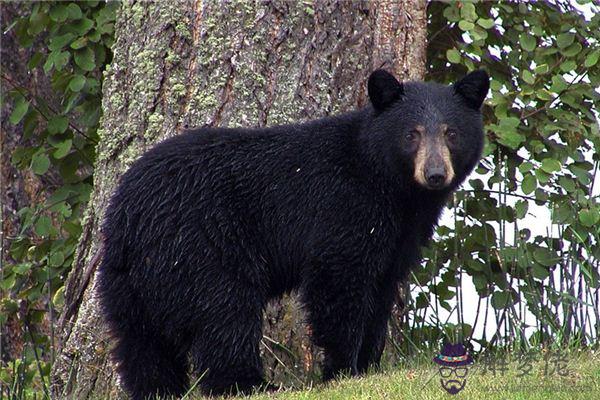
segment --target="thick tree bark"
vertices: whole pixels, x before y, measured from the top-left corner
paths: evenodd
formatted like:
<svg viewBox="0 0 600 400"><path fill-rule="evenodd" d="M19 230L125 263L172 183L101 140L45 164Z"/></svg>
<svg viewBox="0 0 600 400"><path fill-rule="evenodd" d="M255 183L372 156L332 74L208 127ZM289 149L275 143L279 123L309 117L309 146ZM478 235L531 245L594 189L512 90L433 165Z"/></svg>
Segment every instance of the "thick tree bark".
<svg viewBox="0 0 600 400"><path fill-rule="evenodd" d="M99 226L110 195L122 174L132 162L157 141L175 135L185 128L200 126L264 126L314 118L363 106L366 102L365 83L371 70L383 65L401 78L421 79L424 73L426 29L425 1L421 0L382 1L370 3L357 1L273 2L219 2L195 0L187 2L123 3L117 18L113 63L107 70L103 93L103 116L95 175L95 187L86 215L85 225L67 287L65 307L61 322L62 346L53 373L53 392L61 397L118 396L119 392L108 353L110 346L94 294L95 270L101 257ZM316 353L309 344L299 308L293 300L287 299L271 306L267 313L263 348L268 376L295 383L293 376L312 372Z"/></svg>

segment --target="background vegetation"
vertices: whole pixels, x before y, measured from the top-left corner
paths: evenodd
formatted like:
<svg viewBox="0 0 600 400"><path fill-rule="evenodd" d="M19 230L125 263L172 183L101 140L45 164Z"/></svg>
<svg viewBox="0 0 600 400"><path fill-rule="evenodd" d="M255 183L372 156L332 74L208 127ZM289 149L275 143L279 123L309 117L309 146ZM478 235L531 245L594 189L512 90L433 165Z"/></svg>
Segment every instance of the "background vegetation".
<svg viewBox="0 0 600 400"><path fill-rule="evenodd" d="M62 305L65 279L69 271L81 229L83 209L91 191L98 125L101 114L101 96L102 70L110 63L116 3L87 2L33 2L22 5L23 13L2 30L14 30L19 46L31 49L31 56L26 67L32 75L38 69L49 78L51 90L49 97L41 97L14 82L6 73L2 72L3 106L12 107L8 123L21 127L20 146L13 151L10 162L20 169L27 169L40 178L41 201L18 210L19 229L15 236L9 238L10 246L0 273L1 307L0 324L10 323L13 343L5 343L0 368L0 385L18 398L32 388L39 393L47 392L49 371L53 362L55 343L54 327Z"/></svg>
<svg viewBox="0 0 600 400"><path fill-rule="evenodd" d="M450 83L466 72L483 66L492 76L492 93L484 108L487 134L485 157L465 188L457 193L449 205L448 222L437 230L438 240L425 250L425 259L403 291L405 308L397 310L391 325L388 357L395 361L438 348L441 339L464 340L485 349L506 348L524 350L549 346L596 347L599 329L600 213L599 187L594 187L600 163L600 139L596 109L599 103L600 69L600 8L581 0L592 11L588 20L568 1L527 3L487 2L431 3L429 9L428 79ZM20 86L2 72L2 106L10 109L9 123L19 128L21 146L12 151L12 164L40 177L44 200L19 210L19 231L13 236L0 273L0 323L17 333L20 345L1 352L0 381L3 393L22 397L47 392L49 370L53 362L55 341L53 326L61 312L64 279L69 270L82 223L82 211L91 190L98 123L101 111L102 72L110 62L116 4L93 1L24 3L23 12L1 29L15 33L21 47L32 50L27 69L48 75L52 94L42 97ZM463 294L472 281L479 298L479 305L465 303ZM465 308L477 307L477 319L466 320ZM498 326L490 338L484 325ZM484 335L473 335L479 327ZM540 224L548 230L540 234Z"/></svg>
<svg viewBox="0 0 600 400"><path fill-rule="evenodd" d="M428 74L431 80L452 82L469 70L483 66L491 75L491 95L484 109L487 134L485 157L468 183L452 200L450 223L438 229L439 238L426 252L426 262L414 273L412 282L421 292L408 301L410 311L403 320L403 330L411 333L411 340L404 340L404 351L411 351L412 343L427 344L437 348L439 339L445 336L476 341L482 346L503 345L525 349L541 345L597 345L599 332L600 210L598 180L600 140L597 109L599 102L600 72L600 9L587 1L589 20L568 1L553 2L430 3ZM479 297L478 305L463 302L464 280L473 284ZM479 310L475 320L464 321L465 306ZM440 308L450 312L453 325L437 318ZM483 337L473 337L473 329L482 324ZM498 328L493 336L486 336L488 324Z"/></svg>

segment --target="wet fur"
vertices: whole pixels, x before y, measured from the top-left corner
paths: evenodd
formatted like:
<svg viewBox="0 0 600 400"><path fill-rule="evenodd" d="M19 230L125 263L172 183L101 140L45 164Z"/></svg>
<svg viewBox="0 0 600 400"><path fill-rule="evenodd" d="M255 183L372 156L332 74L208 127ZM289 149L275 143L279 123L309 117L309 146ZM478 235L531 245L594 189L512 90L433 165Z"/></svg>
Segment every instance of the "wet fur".
<svg viewBox="0 0 600 400"><path fill-rule="evenodd" d="M300 293L313 334L313 342L324 349L323 377L327 380L342 372L358 374L379 363L396 286L419 261L419 247L428 241L448 196L474 167L480 155L483 141L480 112L451 87L421 83L406 83L401 96L378 99L376 107L304 123L258 129L196 129L164 141L146 153L124 174L107 210L104 225L104 257L99 270L97 291L115 343L113 354L125 389L135 399L167 394L179 396L189 388L188 359L197 375L204 374L199 386L208 394L247 392L264 383L259 348L263 310L267 302L295 289ZM427 190L414 179L414 153L405 153L398 135L418 123L431 130L440 123L461 127L461 144L450 153L455 177L449 187L438 191Z"/></svg>

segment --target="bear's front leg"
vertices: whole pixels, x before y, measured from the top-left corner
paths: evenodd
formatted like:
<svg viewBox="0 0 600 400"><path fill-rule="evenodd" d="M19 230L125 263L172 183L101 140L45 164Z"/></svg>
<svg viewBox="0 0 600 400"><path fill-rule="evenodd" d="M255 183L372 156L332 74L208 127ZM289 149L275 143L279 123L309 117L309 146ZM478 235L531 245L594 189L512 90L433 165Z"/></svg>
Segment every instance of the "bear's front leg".
<svg viewBox="0 0 600 400"><path fill-rule="evenodd" d="M395 295L396 283L394 279L384 279L378 290L374 294L373 298L377 300L370 311L370 315L364 329L364 334L357 365L359 374L366 373L370 367L377 368L379 367L381 356L384 350L387 333L388 322L390 317Z"/></svg>
<svg viewBox="0 0 600 400"><path fill-rule="evenodd" d="M369 285L365 278L359 276L358 269L354 269L346 264L337 268L330 266L321 268L310 275L311 279L305 282L302 289L303 300L308 310L308 318L311 325L313 343L324 349L323 380L327 381L339 375L345 375L354 376L358 374L358 360L363 338L364 327L370 300L366 293L366 289Z"/></svg>

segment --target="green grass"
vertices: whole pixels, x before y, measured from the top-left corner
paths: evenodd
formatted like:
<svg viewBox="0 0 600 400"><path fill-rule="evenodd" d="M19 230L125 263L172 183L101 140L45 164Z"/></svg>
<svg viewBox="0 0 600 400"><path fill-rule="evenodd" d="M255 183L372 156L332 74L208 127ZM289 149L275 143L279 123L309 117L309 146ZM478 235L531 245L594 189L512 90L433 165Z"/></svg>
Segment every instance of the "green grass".
<svg viewBox="0 0 600 400"><path fill-rule="evenodd" d="M455 396L451 396L441 388L437 371L433 364L429 365L423 362L421 366L389 368L382 372L355 379L346 379L327 385L316 384L312 387L300 389L288 389L277 393L263 394L237 399L258 400L285 399L290 400L307 400L320 399L335 400L380 399L483 399L487 400L522 399L542 400L551 399L600 399L600 353L579 353L568 357L566 366L568 371L565 377L544 372L545 361L531 363L532 368L530 373L522 377L516 376L523 372L518 361L508 361L508 370L504 373L497 372L494 378L489 370L485 375L481 363L477 363L470 367L465 388ZM555 365L551 361L550 369ZM194 400L200 398L193 395Z"/></svg>

